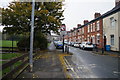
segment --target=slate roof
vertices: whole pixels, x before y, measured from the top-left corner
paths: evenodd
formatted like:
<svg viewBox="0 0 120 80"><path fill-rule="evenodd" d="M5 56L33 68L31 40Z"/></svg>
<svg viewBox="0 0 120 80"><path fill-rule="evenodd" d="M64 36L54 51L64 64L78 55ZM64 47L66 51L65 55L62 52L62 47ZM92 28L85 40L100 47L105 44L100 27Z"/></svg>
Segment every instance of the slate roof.
<svg viewBox="0 0 120 80"><path fill-rule="evenodd" d="M115 13L120 11L120 2L119 4L109 11L99 17L94 19L87 23L75 29L78 29L83 27L91 23L100 19L102 19ZM73 29L73 31L74 31L74 30Z"/></svg>

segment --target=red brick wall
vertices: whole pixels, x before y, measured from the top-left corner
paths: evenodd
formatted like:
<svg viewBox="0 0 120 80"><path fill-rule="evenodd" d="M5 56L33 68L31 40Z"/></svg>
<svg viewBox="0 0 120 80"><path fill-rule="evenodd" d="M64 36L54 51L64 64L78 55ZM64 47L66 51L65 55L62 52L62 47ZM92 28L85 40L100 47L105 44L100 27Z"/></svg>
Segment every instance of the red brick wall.
<svg viewBox="0 0 120 80"><path fill-rule="evenodd" d="M97 44L97 37L96 36L99 34L100 34L99 45L98 43L98 48L102 48L104 46L103 43L104 45L103 38L103 20L101 19L99 20L98 21L99 21L99 25L100 25L99 31L97 31L97 21L95 21L92 23L89 24L91 27L91 24L93 25L94 22L95 23L95 31L92 30L92 33L90 28L90 32L88 33L88 25L84 26L83 25L84 31L84 33L82 34L78 34L83 32L81 32L82 28L79 29L79 32L77 31L76 35L73 35L74 31L71 31L71 37L68 38L72 40L70 41L74 41L80 42L80 38L78 37L81 37L83 41L88 41L88 36L89 34L90 39L89 37L91 43L92 42L94 41L91 39L94 35L95 37L94 37L95 41L95 44ZM100 16L100 13L96 13L95 15L95 19L96 18ZM88 20L84 20L84 24L88 23ZM77 27L78 27L78 26L77 25ZM92 28L93 30L93 27ZM75 28L74 27L74 29L75 29ZM81 29L81 30L80 31L80 29ZM85 38L82 38L83 37ZM76 39L77 40L75 40L75 39Z"/></svg>

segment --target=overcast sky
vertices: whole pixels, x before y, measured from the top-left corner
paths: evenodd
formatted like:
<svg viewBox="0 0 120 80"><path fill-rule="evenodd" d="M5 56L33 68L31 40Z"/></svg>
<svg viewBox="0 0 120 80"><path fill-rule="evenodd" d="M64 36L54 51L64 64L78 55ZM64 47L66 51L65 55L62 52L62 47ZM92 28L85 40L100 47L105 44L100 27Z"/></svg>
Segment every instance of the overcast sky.
<svg viewBox="0 0 120 80"><path fill-rule="evenodd" d="M89 20L89 21L93 19L94 19L94 14L95 12L99 12L99 13L103 14L112 9L115 5L115 0L66 0L64 4L65 4L64 9L65 9L64 14L65 20L62 22L66 24L67 30L73 29L73 27L77 27L77 24L83 24L84 19L85 20Z"/></svg>
<svg viewBox="0 0 120 80"><path fill-rule="evenodd" d="M64 4L66 5L62 8L65 9L64 14L65 19L64 19L63 23L66 24L67 30L69 30L73 28L73 27L77 27L77 24L83 24L84 19L85 20L89 20L89 21L93 19L94 19L94 14L95 12L99 12L99 13L103 14L108 11L112 9L115 5L115 0L65 0ZM5 7L9 4L7 3L13 0L0 0L0 6ZM2 29L0 26L0 30Z"/></svg>

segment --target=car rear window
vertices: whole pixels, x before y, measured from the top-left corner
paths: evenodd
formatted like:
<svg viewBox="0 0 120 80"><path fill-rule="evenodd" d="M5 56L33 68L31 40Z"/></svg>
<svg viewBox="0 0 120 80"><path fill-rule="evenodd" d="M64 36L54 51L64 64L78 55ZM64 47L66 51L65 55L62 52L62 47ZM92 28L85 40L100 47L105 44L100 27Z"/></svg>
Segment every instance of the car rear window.
<svg viewBox="0 0 120 80"><path fill-rule="evenodd" d="M87 44L89 45L93 44L89 42L85 44Z"/></svg>

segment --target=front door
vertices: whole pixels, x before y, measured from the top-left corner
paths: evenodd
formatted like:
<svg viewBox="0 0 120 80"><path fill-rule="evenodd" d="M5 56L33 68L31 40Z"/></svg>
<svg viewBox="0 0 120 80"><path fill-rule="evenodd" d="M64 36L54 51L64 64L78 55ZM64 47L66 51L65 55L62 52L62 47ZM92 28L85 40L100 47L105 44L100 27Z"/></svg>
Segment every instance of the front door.
<svg viewBox="0 0 120 80"><path fill-rule="evenodd" d="M120 36L119 38L119 52L120 50Z"/></svg>
<svg viewBox="0 0 120 80"><path fill-rule="evenodd" d="M104 36L104 48L106 51L106 36Z"/></svg>

